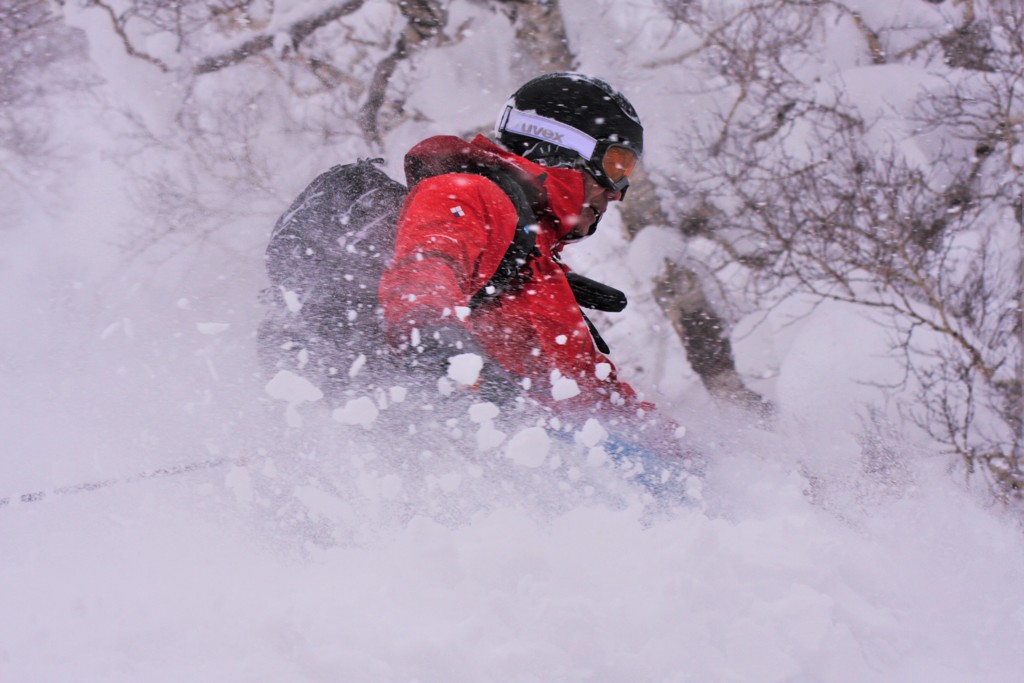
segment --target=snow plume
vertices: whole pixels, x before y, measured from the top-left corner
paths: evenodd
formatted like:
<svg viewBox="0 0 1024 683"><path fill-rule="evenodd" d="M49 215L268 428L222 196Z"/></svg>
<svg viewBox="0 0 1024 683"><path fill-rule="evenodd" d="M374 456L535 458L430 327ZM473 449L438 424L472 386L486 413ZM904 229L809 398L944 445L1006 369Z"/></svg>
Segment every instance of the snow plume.
<svg viewBox="0 0 1024 683"><path fill-rule="evenodd" d="M10 616L0 627L0 670L3 680L208 681L541 681L554 680L807 681L1011 681L1021 654L1024 549L1015 526L979 505L944 476L917 469L903 482L848 475L813 478L801 464L814 448L849 457L845 442L804 441L802 431L763 432L712 414L687 414L688 434L708 456L701 486L691 496L659 503L603 453L608 431L593 421L560 439L558 430L511 418L490 404L469 401L457 410L428 410L408 392L390 391L335 408L312 392L278 382L269 396L251 358L238 359L249 340L238 324L214 336L199 332L190 318L210 319L201 302L182 308L168 299L181 317L157 320L138 311L106 332L78 323L38 339L31 352L70 363L71 347L90 351L72 374L38 371L38 392L22 373L5 397L4 481L9 502L0 507L4 577L0 597ZM224 456L223 466L127 482L133 473ZM122 482L64 495L53 492L60 485L115 480ZM43 499L24 503L15 494L40 490Z"/></svg>
<svg viewBox="0 0 1024 683"><path fill-rule="evenodd" d="M916 485L838 514L814 501L812 482L786 461L794 441L739 431L706 447L715 448L701 498L652 510L651 499L616 475L610 463L585 457L531 425L512 431L501 446L480 447L471 428L499 418L477 406L462 420L422 421L416 438L336 422L325 409L304 405L302 428L287 427L283 405L276 403L236 424L226 443L247 447L247 463L1 507L5 553L3 603L12 616L0 628L0 668L6 680L216 681L599 680L844 681L1009 681L1020 655L1022 552L1018 531L941 478L921 473ZM160 450L164 458L192 447L205 428L202 420ZM127 438L104 452L103 470L131 467Z"/></svg>
<svg viewBox="0 0 1024 683"><path fill-rule="evenodd" d="M4 237L5 250L22 255L21 267L3 271L3 366L0 533L0 599L8 616L0 627L0 680L241 683L245 681L525 681L578 680L983 682L1015 680L1024 635L1023 544L1013 524L979 505L945 476L911 464L865 473L826 464L860 460L860 445L841 436L847 425L830 411L814 426L792 419L774 435L693 407L675 409L690 443L707 455L704 476L676 499L658 502L605 452L609 430L593 421L567 432L471 400L449 414L398 388L334 405L299 383L273 382L256 365L251 335L259 317L245 297L257 287L213 259L201 269L128 270L107 281L91 272L104 252L52 242L48 234L24 229ZM815 366L793 364L786 381L812 387ZM618 327L614 344L628 349L629 330ZM187 471L196 461L222 464Z"/></svg>
<svg viewBox="0 0 1024 683"><path fill-rule="evenodd" d="M297 377L267 375L254 359L263 248L272 222L310 178L331 164L364 155L354 118L338 115L348 98L301 79L306 58L267 69L262 58L186 86L124 50L124 36L171 65L180 44L134 28L119 37L99 3L64 3L66 13L88 36L82 68L98 70L90 97L47 92L55 104L51 156L3 164L23 182L0 184L0 204L11 207L0 231L0 521L0 681L173 683L484 681L655 681L756 683L1001 683L1019 680L1024 653L1024 546L1019 528L998 509L985 507L942 469L947 462L878 429L858 437L865 392L892 378L877 328L841 307L792 304L742 320L733 334L740 370L769 388L780 409L775 432L714 410L650 292L650 277L668 254L696 248L652 231L628 244L610 210L596 237L577 247L572 266L628 291L629 313L596 318L622 375L678 422L694 461L665 494L663 474L614 449L608 424L556 424L549 415L519 415L480 401L426 402L404 386L333 402ZM390 131L389 163L425 135L478 128L519 82L508 18L475 2L448 2L459 38L400 75L411 118ZM669 162L671 121L703 111L686 93L702 89L675 60L663 71L638 65L686 52L667 34L689 35L630 3L560 2L584 69L629 75L654 141L645 163ZM390 3L372 2L358 25L331 24L346 39L399 16ZM300 0L246 5L275 15L268 34L316 8ZM623 52L608 40L609 11L619 27L652 32ZM359 69L372 70L371 41L336 41L357 51ZM930 3L857 2L856 7L929 11ZM176 121L205 136L194 150Z"/></svg>

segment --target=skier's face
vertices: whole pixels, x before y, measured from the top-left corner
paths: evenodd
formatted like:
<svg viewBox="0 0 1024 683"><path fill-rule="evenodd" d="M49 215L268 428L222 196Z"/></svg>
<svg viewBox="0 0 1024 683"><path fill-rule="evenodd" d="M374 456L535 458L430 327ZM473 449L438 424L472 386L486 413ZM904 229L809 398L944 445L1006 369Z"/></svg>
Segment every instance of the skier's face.
<svg viewBox="0 0 1024 683"><path fill-rule="evenodd" d="M606 211L609 203L613 201L619 201L622 197L622 193L618 191L613 191L601 186L588 172L582 172L584 184L584 200L577 224L568 236L570 240L581 239L593 233L594 227Z"/></svg>

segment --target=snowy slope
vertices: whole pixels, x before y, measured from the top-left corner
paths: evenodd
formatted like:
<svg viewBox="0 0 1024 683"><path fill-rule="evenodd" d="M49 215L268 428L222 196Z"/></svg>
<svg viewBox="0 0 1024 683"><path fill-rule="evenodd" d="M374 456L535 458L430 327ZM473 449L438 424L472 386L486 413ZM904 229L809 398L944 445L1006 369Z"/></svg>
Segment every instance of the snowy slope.
<svg viewBox="0 0 1024 683"><path fill-rule="evenodd" d="M176 126L174 78L126 58L99 15L68 6L67 15L89 32L93 68L106 79L97 96L62 94L52 155L29 190L0 189L5 204L19 209L0 234L0 434L0 605L0 681L43 683L196 681L203 683L370 681L697 681L821 683L1011 683L1024 663L1024 549L1019 526L947 475L944 459L896 438L876 449L869 469L856 431L868 381L888 375L884 336L869 321L833 305L805 317L802 301L741 322L735 336L739 364L783 410L778 430L767 432L713 408L646 288L662 253L687 248L656 230L629 244L610 214L597 237L579 246L572 265L628 291L630 311L604 324L623 374L679 421L707 456L706 472L685 503L660 504L587 449L549 442L531 425L502 425L480 411L414 439L386 429L388 409L367 426L340 423L320 401L296 405L302 427L289 427L286 404L267 395L252 352L263 243L275 216L318 170L368 151L344 135L316 143L317 100L289 101L259 77L213 80L203 88L251 88L263 114L248 121L266 174L232 178L224 159L195 156ZM454 2L453 20L476 22L462 43L424 55L402 82L416 84L406 105L424 115L389 133L385 147L393 172L403 149L424 135L482 128L520 79L503 17L470 2ZM672 66L657 73L639 66L666 56L671 35L644 3L608 3L609 17L637 37L632 49L610 48L588 1L562 1L584 69L622 78L657 140L669 145L680 108L672 99L687 74ZM159 174L191 193L157 213L148 202ZM873 12L910 11L911 3L859 2ZM370 3L367 25L391 16L379 3ZM859 66L834 45L838 70ZM147 140L125 111L143 120L155 139ZM165 234L152 250L134 251L155 233ZM88 482L93 490L61 491Z"/></svg>

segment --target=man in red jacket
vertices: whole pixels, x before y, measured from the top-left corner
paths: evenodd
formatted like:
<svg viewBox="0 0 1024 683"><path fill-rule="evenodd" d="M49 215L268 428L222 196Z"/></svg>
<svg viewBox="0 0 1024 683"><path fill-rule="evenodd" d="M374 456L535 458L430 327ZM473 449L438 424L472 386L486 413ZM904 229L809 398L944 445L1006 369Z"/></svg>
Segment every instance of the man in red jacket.
<svg viewBox="0 0 1024 683"><path fill-rule="evenodd" d="M419 369L456 391L472 388L490 400L529 397L563 415L633 421L654 406L639 401L633 388L619 378L603 342L586 320L560 255L566 245L592 235L611 202L622 200L643 149L643 128L633 106L606 82L580 74L556 73L539 77L522 86L504 106L496 126L497 145L481 135L469 142L450 136L431 137L409 151L404 165L411 190L399 219L395 254L378 288L389 342L409 370ZM521 190L535 219L535 242L513 285L488 297L479 295L493 277L521 225L522 212L513 197L493 180L497 175L511 181ZM467 377L454 366L469 353L484 360L481 373L471 367Z"/></svg>

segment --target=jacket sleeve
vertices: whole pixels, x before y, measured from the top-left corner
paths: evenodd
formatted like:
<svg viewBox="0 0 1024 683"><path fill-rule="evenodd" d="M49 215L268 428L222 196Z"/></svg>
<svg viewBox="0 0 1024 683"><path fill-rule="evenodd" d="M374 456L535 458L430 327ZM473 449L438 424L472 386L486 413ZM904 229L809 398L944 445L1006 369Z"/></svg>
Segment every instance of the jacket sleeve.
<svg viewBox="0 0 1024 683"><path fill-rule="evenodd" d="M426 179L415 186L406 201L399 219L394 258L384 272L378 292L389 342L397 346L407 341L411 329L454 320L456 308L468 306L470 298L484 286L497 269L515 233L518 217L512 202L498 186L482 176L470 174L447 174Z"/></svg>

